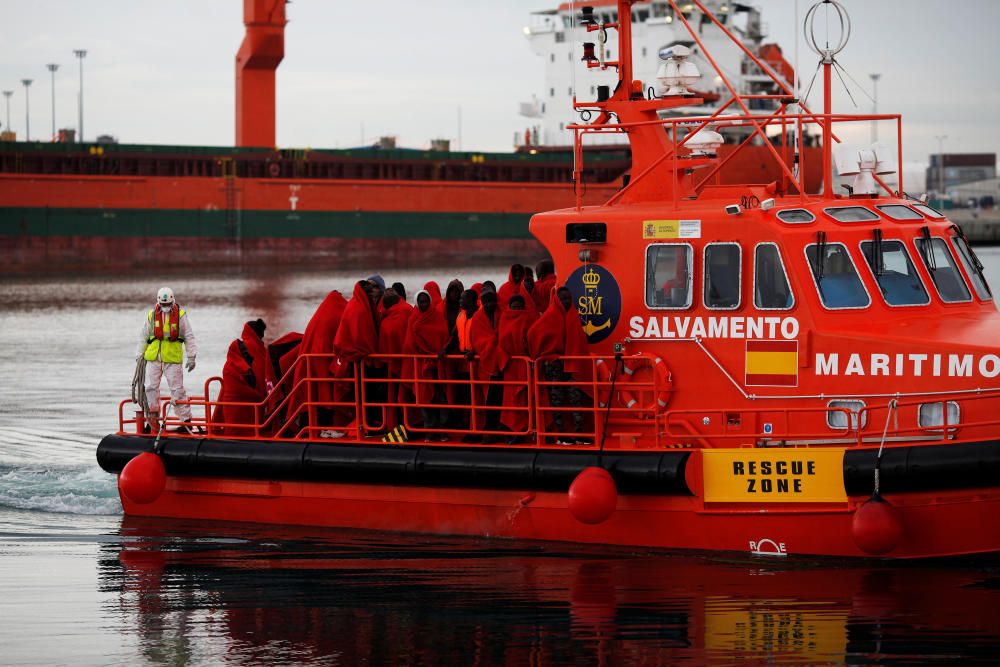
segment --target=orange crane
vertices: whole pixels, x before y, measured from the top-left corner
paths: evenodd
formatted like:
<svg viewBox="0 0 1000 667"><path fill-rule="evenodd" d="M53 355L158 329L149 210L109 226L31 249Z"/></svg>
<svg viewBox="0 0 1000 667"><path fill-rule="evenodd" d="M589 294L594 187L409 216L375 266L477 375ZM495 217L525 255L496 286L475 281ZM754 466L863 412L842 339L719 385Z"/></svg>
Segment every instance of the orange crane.
<svg viewBox="0 0 1000 667"><path fill-rule="evenodd" d="M287 0L244 0L244 22L246 29L245 37L236 56L236 146L275 146L275 74L284 54L285 5Z"/></svg>

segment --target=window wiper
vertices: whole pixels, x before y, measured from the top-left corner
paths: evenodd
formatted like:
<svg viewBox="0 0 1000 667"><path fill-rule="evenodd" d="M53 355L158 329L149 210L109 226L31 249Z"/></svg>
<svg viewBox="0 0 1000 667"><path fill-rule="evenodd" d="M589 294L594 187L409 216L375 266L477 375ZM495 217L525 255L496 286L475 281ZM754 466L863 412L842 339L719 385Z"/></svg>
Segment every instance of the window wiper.
<svg viewBox="0 0 1000 667"><path fill-rule="evenodd" d="M885 269L883 246L883 232L879 229L873 229L874 240L872 261L873 259L873 268L875 275L880 277L884 275Z"/></svg>
<svg viewBox="0 0 1000 667"><path fill-rule="evenodd" d="M968 240L962 228L957 224L952 224L950 229L955 231L956 235L962 240L969 255L972 263L978 273L981 275L983 274L984 266L979 259Z"/></svg>
<svg viewBox="0 0 1000 667"><path fill-rule="evenodd" d="M817 279L821 279L824 277L826 241L826 231L817 231L817 257L816 266L814 270Z"/></svg>
<svg viewBox="0 0 1000 667"><path fill-rule="evenodd" d="M931 244L932 242L932 238L928 226L921 227L921 233L923 241L921 245L921 249L925 263L930 271L937 271L936 262Z"/></svg>

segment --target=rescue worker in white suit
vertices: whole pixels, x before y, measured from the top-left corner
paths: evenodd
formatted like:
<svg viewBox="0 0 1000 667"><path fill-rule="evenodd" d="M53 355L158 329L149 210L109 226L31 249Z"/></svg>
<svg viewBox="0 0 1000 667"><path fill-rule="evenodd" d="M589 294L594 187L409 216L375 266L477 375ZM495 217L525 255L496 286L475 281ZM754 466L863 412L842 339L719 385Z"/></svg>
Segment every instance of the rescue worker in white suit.
<svg viewBox="0 0 1000 667"><path fill-rule="evenodd" d="M186 400L187 396L183 382L184 347L186 347L187 359L186 368L190 373L196 366L197 347L195 337L185 310L176 305L173 292L169 287L162 287L157 294L157 303L149 312L143 325L135 359L145 358L145 390L148 404L147 424L154 433L159 427L160 384L162 378L166 378L177 414L185 424L181 425L180 431L192 432L190 422L192 417L191 406L177 403Z"/></svg>

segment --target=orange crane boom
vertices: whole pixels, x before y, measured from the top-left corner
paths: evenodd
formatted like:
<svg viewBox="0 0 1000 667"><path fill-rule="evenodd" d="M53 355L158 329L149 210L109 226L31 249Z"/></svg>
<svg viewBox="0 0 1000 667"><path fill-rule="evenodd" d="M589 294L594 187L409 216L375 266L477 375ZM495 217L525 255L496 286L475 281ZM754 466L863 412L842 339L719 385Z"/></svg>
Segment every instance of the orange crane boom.
<svg viewBox="0 0 1000 667"><path fill-rule="evenodd" d="M286 23L285 8L286 0L244 0L244 23L247 31L236 57L236 146L275 146L275 91L276 71L284 55L284 31Z"/></svg>

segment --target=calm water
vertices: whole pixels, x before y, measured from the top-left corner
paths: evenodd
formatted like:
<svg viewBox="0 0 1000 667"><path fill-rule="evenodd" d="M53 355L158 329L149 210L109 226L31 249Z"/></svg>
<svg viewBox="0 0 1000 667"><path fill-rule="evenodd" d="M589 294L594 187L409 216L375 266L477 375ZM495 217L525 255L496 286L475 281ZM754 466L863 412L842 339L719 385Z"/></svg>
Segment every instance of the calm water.
<svg viewBox="0 0 1000 667"><path fill-rule="evenodd" d="M6 281L0 289L0 503L0 664L403 664L495 664L906 663L950 660L994 660L1000 649L1000 560L898 566L736 559L463 539L446 539L338 531L123 519L113 478L98 469L93 453L99 438L117 425L117 402L127 394L133 368L133 351L145 308L161 282L169 282L190 313L200 344L199 367L186 380L190 390L219 372L227 346L247 318L264 317L270 336L302 328L323 295L333 287L349 292L356 273L176 277L166 281L134 276L64 280ZM443 284L453 276L395 271L386 279L403 281L413 293L431 276ZM502 282L504 267L465 268L455 273L469 283L487 278ZM993 285L1000 285L1000 249L981 250Z"/></svg>

